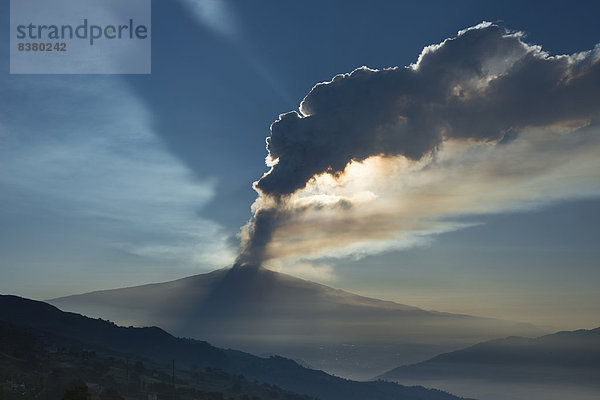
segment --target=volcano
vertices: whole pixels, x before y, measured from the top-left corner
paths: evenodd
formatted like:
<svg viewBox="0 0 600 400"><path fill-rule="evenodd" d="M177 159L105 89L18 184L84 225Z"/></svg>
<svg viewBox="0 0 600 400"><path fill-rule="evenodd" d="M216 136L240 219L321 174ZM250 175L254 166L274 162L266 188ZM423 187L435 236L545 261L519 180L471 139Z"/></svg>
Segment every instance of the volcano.
<svg viewBox="0 0 600 400"><path fill-rule="evenodd" d="M362 379L374 376L398 365L422 361L443 352L455 350L482 341L511 335L534 336L548 332L531 325L494 319L424 310L416 307L361 296L259 267L249 266L236 266L173 281L118 289L99 291L54 299L48 302L62 309L111 320L122 325L147 326L156 325L175 335L205 340L218 346L235 348L261 355L270 354L284 355L306 365L349 378Z"/></svg>

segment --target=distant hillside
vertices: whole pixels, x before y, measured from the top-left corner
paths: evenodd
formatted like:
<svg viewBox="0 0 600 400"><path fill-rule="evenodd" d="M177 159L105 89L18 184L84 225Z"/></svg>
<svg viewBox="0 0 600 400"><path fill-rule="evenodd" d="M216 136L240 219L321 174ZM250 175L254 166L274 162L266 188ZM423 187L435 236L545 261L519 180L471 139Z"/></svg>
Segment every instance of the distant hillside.
<svg viewBox="0 0 600 400"><path fill-rule="evenodd" d="M454 350L485 340L512 335L536 336L547 332L529 325L463 315L426 311L418 308L361 296L261 268L244 267L220 270L175 281L113 290L108 290L50 300L49 302L64 309L95 317L107 318L125 325L158 325L179 336L199 338L223 347L233 347L259 354L281 354L294 359L299 359L314 367L349 377L367 378L398 365L420 361L446 351Z"/></svg>
<svg viewBox="0 0 600 400"><path fill-rule="evenodd" d="M501 393L508 394L513 387L523 388L527 386L537 387L539 393L547 392L543 398L567 398L572 399L585 398L596 399L600 398L600 327L592 330L565 331L532 339L519 337L513 337L481 343L461 350L439 355L429 360L413 365L398 367L380 376L379 378L408 384L419 384L453 390L466 395L481 395L478 386L487 388L496 387L498 392L480 398L487 399L522 398L514 394L504 398ZM584 393L576 396L575 391Z"/></svg>
<svg viewBox="0 0 600 400"><path fill-rule="evenodd" d="M48 304L12 296L0 296L0 321L24 329L40 331L47 335L64 339L80 346L89 346L93 348L152 360L153 362L168 366L174 358L179 369L198 370L221 370L230 375L242 375L247 379L278 386L286 390L327 400L418 400L457 400L458 398L447 393L416 387L407 387L385 382L356 382L334 377L323 372L307 369L290 360L279 357L262 358L238 351L217 349L207 343L189 339L178 339L158 328L124 328L107 321L89 318L76 314L63 312Z"/></svg>

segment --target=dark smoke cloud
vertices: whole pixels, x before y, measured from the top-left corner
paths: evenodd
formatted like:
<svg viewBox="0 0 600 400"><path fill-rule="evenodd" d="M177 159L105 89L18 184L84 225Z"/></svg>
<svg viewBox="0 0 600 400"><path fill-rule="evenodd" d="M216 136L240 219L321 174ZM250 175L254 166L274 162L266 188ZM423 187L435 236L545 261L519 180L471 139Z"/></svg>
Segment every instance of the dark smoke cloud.
<svg viewBox="0 0 600 400"><path fill-rule="evenodd" d="M400 155L416 160L435 149L446 138L471 138L476 140L497 141L510 131L517 132L524 127L549 125L563 121L597 117L600 101L600 66L595 53L590 53L577 60L572 57L548 57L536 47L529 46L521 41L519 34L512 34L497 25L485 24L463 31L455 38L446 40L440 45L427 47L413 67L375 70L362 67L349 74L338 75L330 82L317 84L301 103L300 113L294 112L281 115L272 125L267 147L271 159L278 161L271 171L259 180L256 187L265 194L272 196L288 195L304 187L313 176L324 172L341 173L351 160L360 161L375 155L390 156Z"/></svg>
<svg viewBox="0 0 600 400"><path fill-rule="evenodd" d="M520 33L510 32L497 25L483 23L475 27L459 32L458 36L424 49L417 63L409 67L374 70L364 67L347 74L337 75L329 82L317 84L302 101L299 112L283 114L272 124L267 146L271 168L254 186L261 197L270 199L270 209L259 208L251 222L239 261L261 263L276 225L284 223L287 199L295 192L304 188L313 177L323 173L342 174L350 161L362 161L373 156L393 157L400 156L416 161L433 152L447 139L466 139L508 144L526 128L589 122L600 117L600 79L599 46L589 52L567 56L549 56L538 47L525 44Z"/></svg>

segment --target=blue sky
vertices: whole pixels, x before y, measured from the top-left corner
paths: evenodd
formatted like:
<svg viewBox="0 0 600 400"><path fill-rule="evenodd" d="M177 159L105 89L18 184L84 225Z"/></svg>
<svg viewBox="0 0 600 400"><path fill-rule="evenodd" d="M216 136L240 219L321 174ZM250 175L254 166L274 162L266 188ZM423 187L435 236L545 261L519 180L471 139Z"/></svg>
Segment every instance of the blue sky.
<svg viewBox="0 0 600 400"><path fill-rule="evenodd" d="M238 230L251 217L250 206L257 196L250 185L265 172L265 142L271 123L282 113L295 109L315 84L362 66L381 68L414 64L424 47L455 36L458 31L486 20L526 33L525 42L540 45L550 54L569 54L592 49L600 40L595 2L536 2L424 1L409 4L387 1L302 1L153 1L152 75L8 75L8 36L1 38L0 113L0 291L41 299L88 291L174 279L231 265L238 249ZM600 273L598 269L600 203L593 190L522 208L519 212L506 210L462 219L467 228L425 237L419 241L362 257L326 257L315 262L291 262L277 266L280 270L353 291L425 308L530 321L563 328L590 328L600 324ZM8 1L1 2L0 24L8 31Z"/></svg>

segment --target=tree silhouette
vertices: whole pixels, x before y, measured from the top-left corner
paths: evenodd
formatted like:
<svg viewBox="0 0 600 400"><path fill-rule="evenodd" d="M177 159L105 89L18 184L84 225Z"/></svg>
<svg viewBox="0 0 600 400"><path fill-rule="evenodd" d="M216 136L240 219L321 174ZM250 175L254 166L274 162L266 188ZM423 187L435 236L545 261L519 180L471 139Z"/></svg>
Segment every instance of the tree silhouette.
<svg viewBox="0 0 600 400"><path fill-rule="evenodd" d="M79 386L75 386L69 389L65 390L62 400L90 400L91 396L86 385Z"/></svg>

